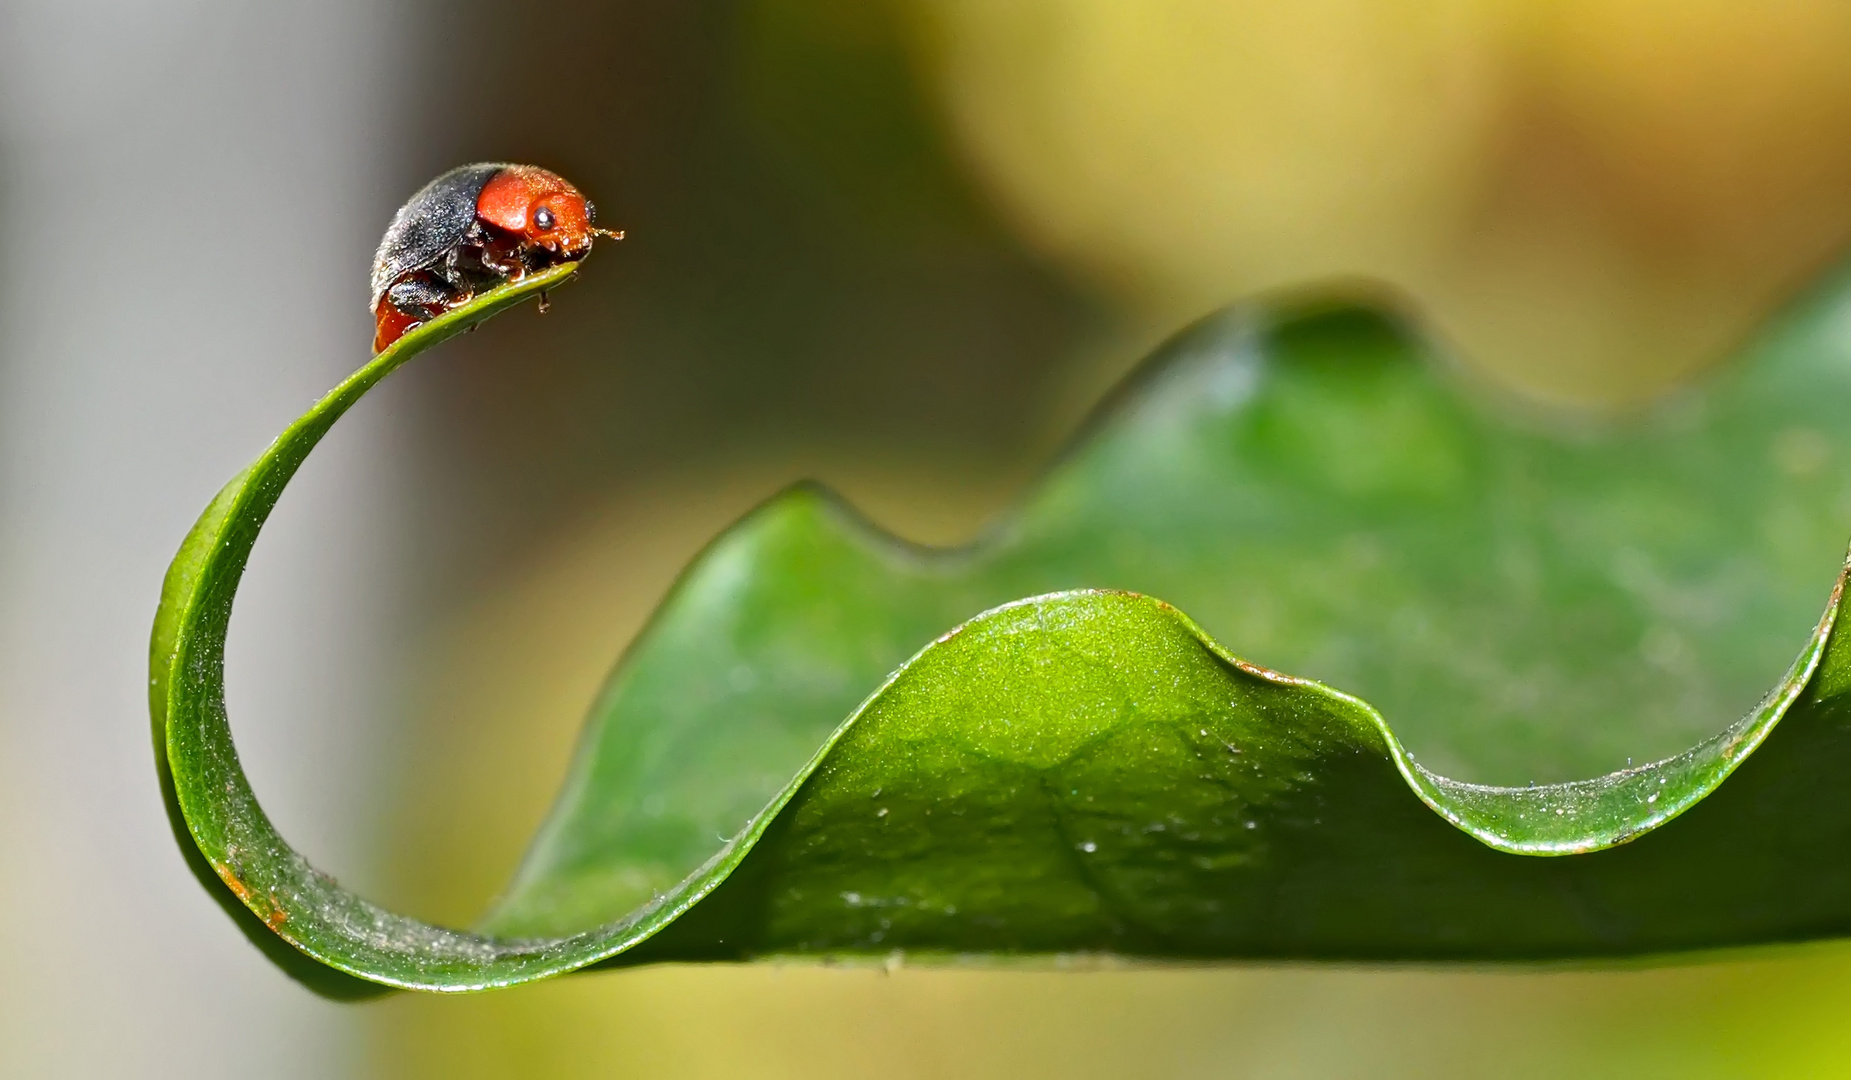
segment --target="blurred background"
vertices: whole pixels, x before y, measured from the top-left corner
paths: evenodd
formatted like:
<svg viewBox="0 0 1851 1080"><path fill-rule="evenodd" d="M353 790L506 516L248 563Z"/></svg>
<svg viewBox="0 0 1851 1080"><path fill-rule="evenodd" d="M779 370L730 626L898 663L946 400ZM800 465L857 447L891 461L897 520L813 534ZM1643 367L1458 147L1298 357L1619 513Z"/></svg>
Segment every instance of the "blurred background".
<svg viewBox="0 0 1851 1080"><path fill-rule="evenodd" d="M190 1075L1269 1076L1554 1074L1819 1075L1850 1051L1851 951L1837 943L1653 969L1385 970L1257 966L1083 973L672 966L589 976L463 1000L402 995L356 1006L319 999L268 964L188 875L163 815L147 740L145 640L166 560L215 489L367 352L364 271L389 213L432 174L470 159L538 161L573 179L630 238L605 247L544 319L519 310L398 375L338 428L292 487L258 547L234 620L229 679L234 730L256 787L282 830L319 865L375 899L430 919L469 922L506 879L557 785L586 700L679 569L716 531L790 480L816 475L913 540L957 543L1017 495L1115 379L1180 323L1251 293L1362 278L1387 282L1490 381L1556 406L1621 410L1714 363L1851 240L1851 7L1814 1L1168 0L688 0L519 7L476 0L280 5L218 0L0 0L0 1071L10 1075Z"/></svg>

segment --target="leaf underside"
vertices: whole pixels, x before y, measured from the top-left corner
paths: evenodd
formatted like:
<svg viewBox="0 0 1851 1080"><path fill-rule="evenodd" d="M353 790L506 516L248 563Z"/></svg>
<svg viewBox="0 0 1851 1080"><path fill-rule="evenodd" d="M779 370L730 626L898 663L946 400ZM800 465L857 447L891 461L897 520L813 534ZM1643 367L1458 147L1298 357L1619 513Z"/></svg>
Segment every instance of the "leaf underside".
<svg viewBox="0 0 1851 1080"><path fill-rule="evenodd" d="M716 540L688 569L596 700L561 795L503 899L474 932L444 929L382 910L317 873L268 823L238 763L223 702L223 645L237 583L262 523L296 468L339 416L385 375L427 347L564 280L569 266L498 290L412 333L333 391L214 499L171 566L152 638L152 718L170 805L210 870L277 936L328 967L384 985L454 991L512 985L594 964L776 955L1006 957L1085 953L1186 960L1256 957L1404 960L1594 958L1822 937L1851 930L1851 809L1834 791L1851 769L1851 646L1833 634L1851 492L1851 286L1835 279L1783 318L1731 369L1638 415L1575 422L1502 410L1459 380L1397 319L1368 304L1250 304L1211 317L1159 351L1013 515L967 550L925 550L894 540L812 485L783 492Z"/></svg>

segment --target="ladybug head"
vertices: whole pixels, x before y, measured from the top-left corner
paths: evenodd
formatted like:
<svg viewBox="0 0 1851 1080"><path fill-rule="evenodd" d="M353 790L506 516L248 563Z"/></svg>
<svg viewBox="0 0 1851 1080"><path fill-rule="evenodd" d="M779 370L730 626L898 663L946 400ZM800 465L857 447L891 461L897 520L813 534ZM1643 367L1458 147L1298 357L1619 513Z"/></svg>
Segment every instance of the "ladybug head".
<svg viewBox="0 0 1851 1080"><path fill-rule="evenodd" d="M576 188L555 173L535 166L513 165L502 169L483 187L477 199L477 216L483 221L521 237L526 243L548 249L566 257L577 257L588 251L596 234L620 238L622 234L594 227L594 207Z"/></svg>

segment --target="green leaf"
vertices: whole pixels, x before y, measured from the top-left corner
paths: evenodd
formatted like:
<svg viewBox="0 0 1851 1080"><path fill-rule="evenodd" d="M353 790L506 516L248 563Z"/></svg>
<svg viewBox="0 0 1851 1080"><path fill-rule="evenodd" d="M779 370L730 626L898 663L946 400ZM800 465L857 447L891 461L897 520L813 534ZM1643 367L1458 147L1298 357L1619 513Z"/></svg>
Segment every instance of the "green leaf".
<svg viewBox="0 0 1851 1080"><path fill-rule="evenodd" d="M786 491L723 535L690 567L599 696L558 803L505 896L475 933L439 928L379 909L318 874L269 826L238 765L223 707L222 650L235 586L259 527L292 472L345 408L415 353L558 279L512 285L407 337L317 404L212 503L173 563L154 630L152 700L157 749L177 812L208 865L277 934L327 966L379 983L447 991L509 985L597 963L796 954L941 956L1106 953L1155 958L1298 957L1480 960L1615 956L1814 937L1851 929L1851 811L1833 796L1851 763L1851 647L1832 634L1851 500L1851 291L1838 281L1774 326L1736 368L1643 414L1596 420L1526 415L1464 384L1391 317L1363 306L1239 306L1200 324L1159 353L1012 517L967 551L920 550L885 536L813 486Z"/></svg>

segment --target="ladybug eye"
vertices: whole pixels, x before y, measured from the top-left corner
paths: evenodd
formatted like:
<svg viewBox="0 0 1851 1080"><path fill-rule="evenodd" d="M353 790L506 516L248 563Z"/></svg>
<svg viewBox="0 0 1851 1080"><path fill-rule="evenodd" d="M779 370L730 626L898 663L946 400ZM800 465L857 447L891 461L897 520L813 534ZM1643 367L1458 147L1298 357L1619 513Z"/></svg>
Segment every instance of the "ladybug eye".
<svg viewBox="0 0 1851 1080"><path fill-rule="evenodd" d="M550 208L542 206L536 211L533 218L535 227L543 231L552 229L555 224L555 217Z"/></svg>
<svg viewBox="0 0 1851 1080"><path fill-rule="evenodd" d="M586 219L588 223L595 223L596 215L595 205L588 200L585 204Z"/></svg>

